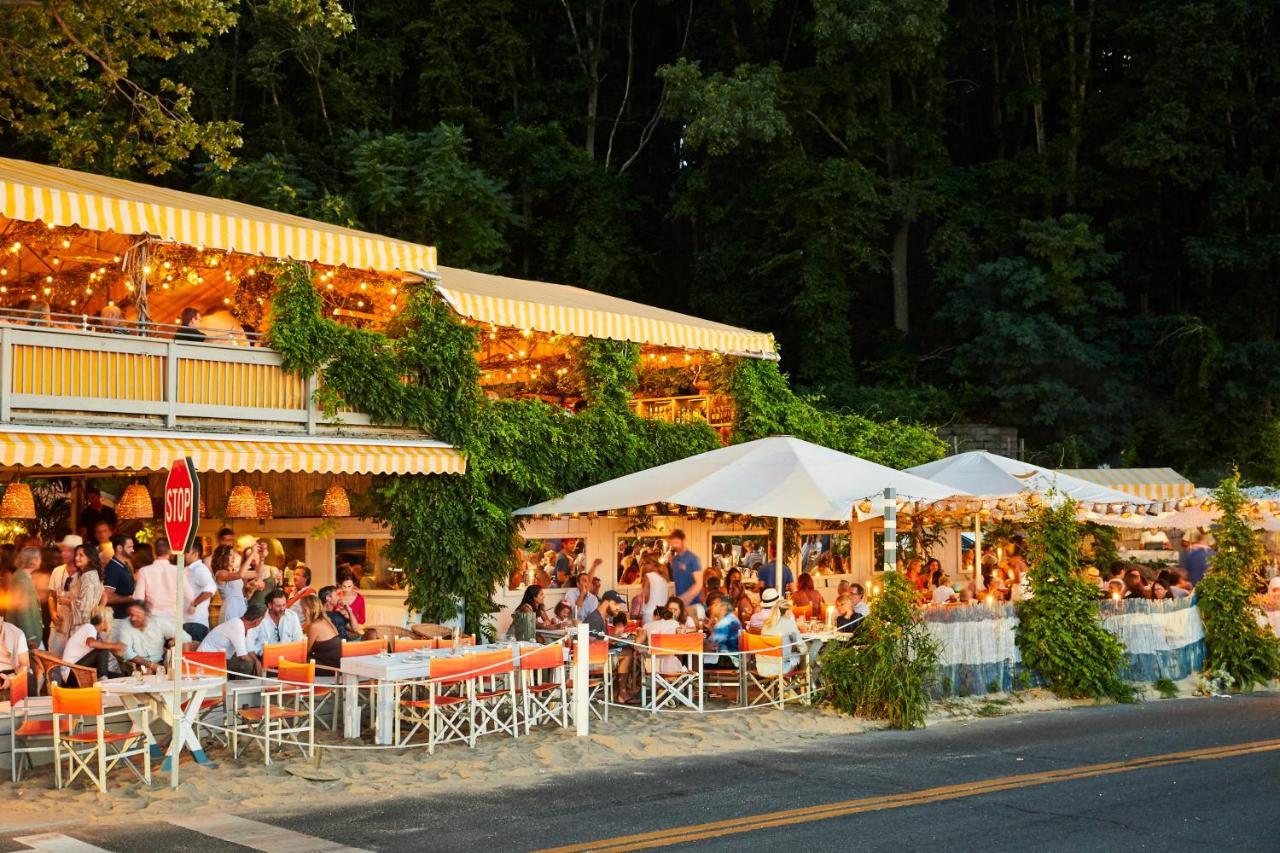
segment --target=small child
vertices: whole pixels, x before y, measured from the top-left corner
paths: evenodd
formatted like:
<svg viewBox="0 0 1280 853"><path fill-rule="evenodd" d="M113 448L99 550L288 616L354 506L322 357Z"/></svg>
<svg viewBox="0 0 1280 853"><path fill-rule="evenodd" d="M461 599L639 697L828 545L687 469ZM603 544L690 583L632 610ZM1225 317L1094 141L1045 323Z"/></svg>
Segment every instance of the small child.
<svg viewBox="0 0 1280 853"><path fill-rule="evenodd" d="M573 606L562 600L555 606L554 611L553 627L558 628L566 628L572 626L572 618Z"/></svg>

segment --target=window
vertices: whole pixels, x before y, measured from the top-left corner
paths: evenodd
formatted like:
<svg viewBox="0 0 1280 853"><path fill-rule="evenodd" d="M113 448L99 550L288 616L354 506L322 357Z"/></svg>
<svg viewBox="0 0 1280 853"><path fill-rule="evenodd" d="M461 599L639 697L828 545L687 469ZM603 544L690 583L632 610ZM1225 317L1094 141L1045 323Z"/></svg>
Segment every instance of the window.
<svg viewBox="0 0 1280 853"><path fill-rule="evenodd" d="M713 534L711 538L712 544L711 564L726 572L733 568L744 569L756 569L767 560L768 546L770 533L764 531L727 534Z"/></svg>
<svg viewBox="0 0 1280 853"><path fill-rule="evenodd" d="M808 533L801 536L800 570L820 575L851 573L852 568L849 564L850 556L850 534L846 531L824 531L816 533Z"/></svg>
<svg viewBox="0 0 1280 853"><path fill-rule="evenodd" d="M618 537L615 561L616 577L618 583L622 585L639 584L641 579L641 571L640 560L644 553L648 552L659 559L665 554L667 548L665 539L658 535L647 536L623 535Z"/></svg>
<svg viewBox="0 0 1280 853"><path fill-rule="evenodd" d="M914 536L909 532L901 531L897 532L899 569L903 568L906 560L916 556L916 542ZM884 531L875 531L874 536L874 563L872 569L874 573L882 572L884 565Z"/></svg>
<svg viewBox="0 0 1280 853"><path fill-rule="evenodd" d="M520 590L534 583L547 588L557 588L567 585L572 576L588 569L585 538L578 536L564 537L526 538L516 553L516 564L508 584L509 590Z"/></svg>
<svg viewBox="0 0 1280 853"><path fill-rule="evenodd" d="M340 581L345 571L350 571L357 575L357 583L361 589L381 590L397 590L405 588L403 568L392 566L386 552L391 539L381 537L367 538L334 539L335 581Z"/></svg>

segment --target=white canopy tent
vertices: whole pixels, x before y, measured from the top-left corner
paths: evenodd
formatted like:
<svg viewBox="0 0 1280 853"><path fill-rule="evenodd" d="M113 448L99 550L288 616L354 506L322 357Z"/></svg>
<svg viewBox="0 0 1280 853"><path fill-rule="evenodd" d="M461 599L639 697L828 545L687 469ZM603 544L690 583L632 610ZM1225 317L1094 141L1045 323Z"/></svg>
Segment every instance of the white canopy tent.
<svg viewBox="0 0 1280 853"><path fill-rule="evenodd" d="M1113 504L1145 506L1152 502L1149 498L1127 493L1040 466L982 451L973 451L959 454L907 469L911 473L982 498L1009 499L1028 494L1047 496L1053 492L1064 494L1082 504Z"/></svg>
<svg viewBox="0 0 1280 853"><path fill-rule="evenodd" d="M563 515L665 505L777 519L777 555L780 568L783 563L782 531L784 518L850 521L856 504L881 496L886 488L893 488L901 500L929 502L965 495L964 491L788 436L777 436L722 448L594 485L558 498L518 510L516 515ZM774 572L781 593L783 571Z"/></svg>

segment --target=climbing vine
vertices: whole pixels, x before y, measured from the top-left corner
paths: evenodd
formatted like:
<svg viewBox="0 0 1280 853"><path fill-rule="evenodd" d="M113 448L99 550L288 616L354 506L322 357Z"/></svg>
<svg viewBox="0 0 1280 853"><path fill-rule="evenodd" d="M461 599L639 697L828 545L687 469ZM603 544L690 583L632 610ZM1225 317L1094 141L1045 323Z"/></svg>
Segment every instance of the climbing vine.
<svg viewBox="0 0 1280 853"><path fill-rule="evenodd" d="M640 346L630 343L590 339L574 344L572 375L587 404L574 414L534 399L488 399L480 392L476 329L458 321L429 286L412 288L401 314L385 333L346 327L323 316L323 304L305 265L291 264L279 269L269 339L288 369L321 378L318 394L327 416L338 418L343 407L365 412L377 424L418 428L465 451L468 463L464 476L379 477L372 495L375 517L387 523L392 534L389 557L406 568L410 606L432 621L450 618L461 600L472 631L493 608L492 594L512 573L520 526L511 511L592 484L719 447L717 434L705 422L670 424L641 419L627 405L639 379ZM924 429L898 424L882 425L849 415L830 415L791 394L775 364L727 358L719 375L728 394L744 394L736 441L787 432L892 465L914 464L940 455L943 446Z"/></svg>

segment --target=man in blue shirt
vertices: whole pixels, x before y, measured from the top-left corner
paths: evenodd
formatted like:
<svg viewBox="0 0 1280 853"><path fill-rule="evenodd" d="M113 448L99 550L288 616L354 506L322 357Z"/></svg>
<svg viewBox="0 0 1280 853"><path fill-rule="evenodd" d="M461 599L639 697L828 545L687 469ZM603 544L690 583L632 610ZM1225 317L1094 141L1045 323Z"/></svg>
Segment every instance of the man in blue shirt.
<svg viewBox="0 0 1280 853"><path fill-rule="evenodd" d="M701 562L697 555L685 549L685 533L677 528L668 535L668 545L671 554L669 568L677 595L688 605L702 604L703 572Z"/></svg>
<svg viewBox="0 0 1280 853"><path fill-rule="evenodd" d="M1189 531L1192 544L1185 545L1179 560L1181 566L1192 584L1198 584L1203 578L1209 567L1211 559L1215 553L1208 543L1204 541L1204 535L1198 531Z"/></svg>
<svg viewBox="0 0 1280 853"><path fill-rule="evenodd" d="M732 599L726 596L719 596L710 602L708 620L713 626L710 634L704 643L704 651L710 654L704 654L704 666L714 668L726 668L735 667L738 657L722 656L719 652L735 653L739 651L739 643L742 626L734 610Z"/></svg>
<svg viewBox="0 0 1280 853"><path fill-rule="evenodd" d="M103 569L103 583L106 593L106 603L111 606L116 620L127 620L130 606L134 603L135 580L132 567L129 561L134 552L134 540L128 535L118 534L111 537L113 556Z"/></svg>
<svg viewBox="0 0 1280 853"><path fill-rule="evenodd" d="M775 549L771 541L769 549L770 560L761 567L758 572L758 578L762 589L767 588L776 588L777 579L775 574L777 570L777 561L773 558ZM794 580L792 571L784 562L783 567L783 586L781 591L785 594L791 587Z"/></svg>

